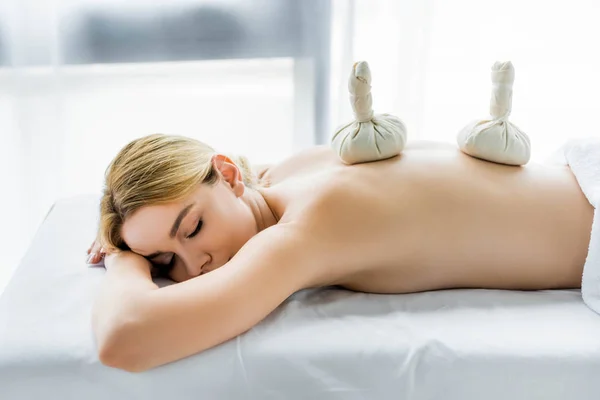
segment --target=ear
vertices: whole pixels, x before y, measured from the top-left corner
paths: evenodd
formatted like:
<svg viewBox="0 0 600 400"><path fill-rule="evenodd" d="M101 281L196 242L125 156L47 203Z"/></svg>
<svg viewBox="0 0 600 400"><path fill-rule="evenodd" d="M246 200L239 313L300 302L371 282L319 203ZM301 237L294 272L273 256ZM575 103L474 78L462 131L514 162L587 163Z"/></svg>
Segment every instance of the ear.
<svg viewBox="0 0 600 400"><path fill-rule="evenodd" d="M245 187L243 183L243 178L241 172L235 163L228 157L221 154L217 154L212 157L211 161L215 169L218 170L224 181L232 188L235 195L239 197L244 193Z"/></svg>

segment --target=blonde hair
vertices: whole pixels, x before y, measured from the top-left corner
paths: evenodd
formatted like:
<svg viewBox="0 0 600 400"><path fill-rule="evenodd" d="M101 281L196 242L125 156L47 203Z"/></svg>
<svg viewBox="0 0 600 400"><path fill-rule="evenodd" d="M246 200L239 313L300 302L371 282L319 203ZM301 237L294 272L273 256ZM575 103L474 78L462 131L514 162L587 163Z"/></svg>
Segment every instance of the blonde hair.
<svg viewBox="0 0 600 400"><path fill-rule="evenodd" d="M200 183L212 185L219 181L221 174L212 166L212 156L216 154L213 148L195 139L176 135L153 134L132 141L122 148L106 169L104 190L100 206L100 219L98 239L106 251L129 250L121 235L121 228L126 219L143 206L162 204L178 200L191 194ZM251 188L258 183L246 158L239 156L230 157L241 171L245 185Z"/></svg>

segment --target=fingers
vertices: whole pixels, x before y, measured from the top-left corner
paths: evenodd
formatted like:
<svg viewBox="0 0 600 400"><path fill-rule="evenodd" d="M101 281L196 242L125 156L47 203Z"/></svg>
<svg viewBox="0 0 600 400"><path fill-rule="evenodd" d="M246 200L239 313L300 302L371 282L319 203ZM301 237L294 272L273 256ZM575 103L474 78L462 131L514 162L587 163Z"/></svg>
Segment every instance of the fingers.
<svg viewBox="0 0 600 400"><path fill-rule="evenodd" d="M99 242L95 241L88 251L87 265L88 264L97 264L103 259L106 252L104 248L102 248Z"/></svg>
<svg viewBox="0 0 600 400"><path fill-rule="evenodd" d="M97 252L93 252L88 256L87 263L90 264L96 264L100 262L104 257L105 256L105 252L104 249L101 249L101 250Z"/></svg>
<svg viewBox="0 0 600 400"><path fill-rule="evenodd" d="M89 254L92 252L96 252L98 249L99 243L98 239L95 239L92 243L87 250L87 254Z"/></svg>

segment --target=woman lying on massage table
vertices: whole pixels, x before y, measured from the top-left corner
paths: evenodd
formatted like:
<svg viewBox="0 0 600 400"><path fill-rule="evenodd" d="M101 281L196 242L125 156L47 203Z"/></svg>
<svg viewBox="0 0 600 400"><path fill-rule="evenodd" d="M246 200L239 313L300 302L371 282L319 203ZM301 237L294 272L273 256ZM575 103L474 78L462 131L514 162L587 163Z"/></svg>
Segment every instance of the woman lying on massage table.
<svg viewBox="0 0 600 400"><path fill-rule="evenodd" d="M532 289L579 288L591 230L593 210L567 166L530 165L518 167L497 164L470 157L451 144L410 142L399 156L382 161L345 166L328 146L309 149L263 171L257 185L241 161L237 163L195 140L177 136L153 135L136 140L125 147L109 166L101 209L100 239L91 250L91 263L101 261L99 242L108 250L105 259L107 274L93 309L93 327L102 363L127 370L142 371L200 352L241 334L263 319L290 295L303 288L337 285L353 290L377 293L405 293L450 288ZM158 272L180 283L159 289L151 277Z"/></svg>

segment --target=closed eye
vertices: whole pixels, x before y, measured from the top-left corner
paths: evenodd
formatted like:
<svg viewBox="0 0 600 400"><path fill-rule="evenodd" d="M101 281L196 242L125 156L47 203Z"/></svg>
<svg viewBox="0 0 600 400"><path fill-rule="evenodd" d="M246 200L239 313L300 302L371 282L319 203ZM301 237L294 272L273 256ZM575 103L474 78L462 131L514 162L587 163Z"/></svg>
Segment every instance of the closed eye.
<svg viewBox="0 0 600 400"><path fill-rule="evenodd" d="M203 221L200 219L198 223L198 224L193 232L187 236L187 239L190 239L197 235L201 229L203 225Z"/></svg>

